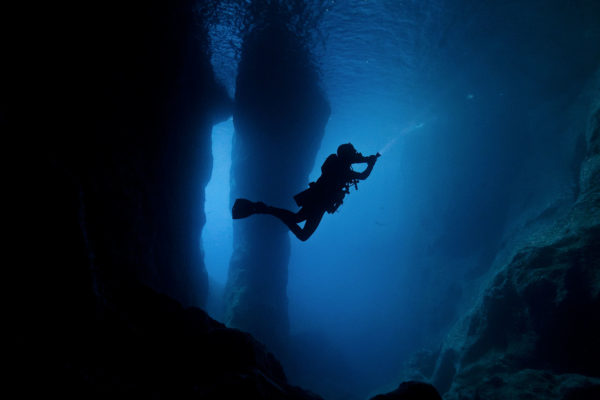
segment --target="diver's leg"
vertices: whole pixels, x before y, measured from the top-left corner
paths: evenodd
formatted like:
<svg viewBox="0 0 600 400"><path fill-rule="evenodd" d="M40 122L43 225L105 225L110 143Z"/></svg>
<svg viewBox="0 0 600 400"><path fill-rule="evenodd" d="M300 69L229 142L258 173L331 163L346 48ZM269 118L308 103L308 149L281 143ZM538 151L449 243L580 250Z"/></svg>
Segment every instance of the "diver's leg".
<svg viewBox="0 0 600 400"><path fill-rule="evenodd" d="M306 241L314 232L317 228L323 216L325 211L315 210L308 211L304 208L295 214L287 210L272 207L268 207L269 211L265 213L275 216L280 219L283 223L287 225L291 232L301 241ZM305 220L307 221L302 229L297 223L302 221Z"/></svg>
<svg viewBox="0 0 600 400"><path fill-rule="evenodd" d="M239 219L246 218L255 214L271 214L281 219L286 222L299 223L307 218L300 216L300 212L297 214L287 210L268 206L262 202L255 202L242 198L238 198L234 203L232 210L232 219Z"/></svg>
<svg viewBox="0 0 600 400"><path fill-rule="evenodd" d="M267 206L261 204L257 208L257 213L264 214L268 214L276 217L280 219L297 237L302 228L297 224L307 218L302 217L301 213L294 213L288 210L275 207Z"/></svg>
<svg viewBox="0 0 600 400"><path fill-rule="evenodd" d="M302 241L306 241L315 231L320 223L325 211L314 211L306 220L306 222L303 228L297 232L291 231L296 235L298 239Z"/></svg>
<svg viewBox="0 0 600 400"><path fill-rule="evenodd" d="M255 213L260 214L268 214L274 216L282 221L299 240L305 241L312 235L318 226L325 212L324 210L307 210L306 208L302 208L299 212L295 213L285 209L265 205L263 202L256 202L255 205L256 210ZM297 224L303 221L306 220L304 227L302 228Z"/></svg>

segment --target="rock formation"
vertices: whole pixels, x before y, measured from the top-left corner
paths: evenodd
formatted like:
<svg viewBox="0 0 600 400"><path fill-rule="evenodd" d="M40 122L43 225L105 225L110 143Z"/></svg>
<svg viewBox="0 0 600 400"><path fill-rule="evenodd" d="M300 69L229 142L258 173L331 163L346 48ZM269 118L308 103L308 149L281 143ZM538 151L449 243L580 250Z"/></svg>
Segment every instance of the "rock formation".
<svg viewBox="0 0 600 400"><path fill-rule="evenodd" d="M329 114L329 107L320 89L317 71L311 60L308 48L286 25L279 13L267 19L244 38L238 73L235 97L234 125L236 131L232 159L231 199L242 197L294 210L293 195L305 189ZM234 246L226 292L226 324L252 333L277 353L282 350L288 333L287 286L287 267L290 250L288 230L280 221L268 216L258 215L234 223Z"/></svg>
<svg viewBox="0 0 600 400"><path fill-rule="evenodd" d="M10 246L12 265L8 274L10 306L6 323L11 349L8 359L10 392L19 397L105 398L234 398L319 399L314 395L288 385L280 363L247 333L225 327L195 307L185 308L179 303L201 305L206 294L206 277L200 250L200 233L203 223L203 192L210 170L210 126L231 113L230 101L214 79L205 46L206 32L194 19L193 2L128 4L108 2L65 9L53 4L34 30L41 45L25 49L48 61L36 66L36 73L27 76L11 66L11 82L3 82L12 105L9 109L3 101L0 115L3 128L22 141L20 149L30 149L20 162L14 191L21 202L9 213L16 218L10 230L19 246Z"/></svg>
<svg viewBox="0 0 600 400"><path fill-rule="evenodd" d="M7 360L11 393L19 397L104 398L242 398L308 399L316 396L289 386L279 362L248 334L223 327L197 308L185 308L166 294L183 303L201 305L206 294L206 277L200 251L200 232L203 222L203 189L210 173L210 126L230 113L230 101L215 81L204 46L202 26L195 24L191 1L170 4L149 1L139 5L106 2L65 9L53 4L39 21L27 21L41 45L23 48L46 62L36 65L36 74L27 75L13 67L3 93L11 97L11 109L2 104L2 124L27 152L20 162L14 192L20 203L11 209L11 236L19 245L9 247L12 265L5 281L11 284L6 296L12 300L6 324L11 350Z"/></svg>
<svg viewBox="0 0 600 400"><path fill-rule="evenodd" d="M552 226L529 235L529 244L517 250L511 260L498 270L490 280L473 309L454 326L437 354L424 354L414 363L420 371L416 376L430 379L446 399L543 399L596 399L600 392L600 369L597 361L600 357L600 274L600 99L597 80L593 89L590 116L585 134L586 152L580 168L578 197L567 212L561 214Z"/></svg>
<svg viewBox="0 0 600 400"><path fill-rule="evenodd" d="M80 306L82 313L69 331L63 331L59 325L60 335L37 333L35 343L27 343L30 347L19 355L10 372L18 374L18 380L13 382L22 397L46 396L56 394L63 398L133 398L222 399L247 398L256 399L319 400L318 396L288 384L281 365L265 347L245 332L228 328L212 319L203 311L197 308L183 308L180 304L166 296L139 285L122 285L118 290L111 290L110 295L86 303L89 307ZM46 347L37 347L42 340Z"/></svg>
<svg viewBox="0 0 600 400"><path fill-rule="evenodd" d="M41 162L31 182L39 200L33 210L38 216L35 224L49 281L57 284L51 289L68 297L69 283L79 274L86 274L99 291L103 282L129 280L143 283L188 305L203 305L207 290L207 279L199 244L204 218L204 187L210 174L211 163L210 134L212 125L231 114L230 102L223 89L215 82L203 39L202 25L195 22L191 0L174 6L155 3L125 6L108 3L83 9L81 19L55 19L69 35L61 36L54 28L48 50L56 64L39 71L40 91L35 99L39 106L20 128L38 135L37 148L42 149ZM81 259L72 260L78 253Z"/></svg>

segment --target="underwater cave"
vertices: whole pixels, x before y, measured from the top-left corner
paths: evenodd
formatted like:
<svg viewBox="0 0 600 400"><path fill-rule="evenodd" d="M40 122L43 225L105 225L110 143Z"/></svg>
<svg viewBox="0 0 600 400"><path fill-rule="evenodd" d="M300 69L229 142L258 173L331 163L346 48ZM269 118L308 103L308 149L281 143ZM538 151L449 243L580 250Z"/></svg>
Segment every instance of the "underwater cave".
<svg viewBox="0 0 600 400"><path fill-rule="evenodd" d="M14 227L16 267L10 269L17 307L10 305L9 326L16 352L9 361L17 390L24 396L58 394L67 398L150 397L154 398L361 399L600 399L600 111L600 3L587 0L460 1L268 0L188 0L175 3L152 1L125 5L115 2L43 9L23 22L35 35L17 40L8 49L0 123L30 151L34 173L17 177L23 197ZM350 142L359 153L345 153ZM37 66L30 73L21 63Z"/></svg>

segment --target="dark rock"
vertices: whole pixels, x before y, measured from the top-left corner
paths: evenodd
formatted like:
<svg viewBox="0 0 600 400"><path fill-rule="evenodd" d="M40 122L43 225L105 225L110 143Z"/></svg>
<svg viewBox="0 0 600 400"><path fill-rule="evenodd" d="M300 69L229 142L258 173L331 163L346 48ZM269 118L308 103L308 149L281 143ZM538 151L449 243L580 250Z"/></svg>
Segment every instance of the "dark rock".
<svg viewBox="0 0 600 400"><path fill-rule="evenodd" d="M434 352L426 350L421 350L413 355L409 361L407 367L407 373L411 379L417 379L412 377L418 377L418 380L422 380L432 376L435 368L437 360L439 356L439 352Z"/></svg>
<svg viewBox="0 0 600 400"><path fill-rule="evenodd" d="M309 173L313 165L330 111L329 106L320 88L318 72L311 59L309 48L291 29L286 19L293 17L276 8L278 3L272 3L264 19L260 19L255 28L244 37L236 84L234 120L236 135L232 157L231 200L241 197L279 207L296 209L292 197L306 187ZM290 252L290 242L288 230L281 222L270 216L259 215L234 222L234 247L226 290L226 309L225 320L228 325L248 331L264 342L275 352L281 354L286 345L288 333L287 268ZM260 15L263 10L258 4L253 10Z"/></svg>
<svg viewBox="0 0 600 400"><path fill-rule="evenodd" d="M74 325L75 330L54 335L43 353L35 354L41 374L32 376L23 373L24 378L38 380L38 385L22 385L21 394L30 396L40 390L47 396L60 393L62 398L119 398L123 397L228 399L233 398L306 399L320 399L316 395L288 385L281 365L263 346L248 334L225 326L213 320L203 311L197 308L184 308L177 302L148 288L135 285L124 285L112 292L108 299L96 303L94 309L88 309Z"/></svg>
<svg viewBox="0 0 600 400"><path fill-rule="evenodd" d="M574 388L567 391L564 397L564 400L594 400L600 398L600 384L592 385Z"/></svg>
<svg viewBox="0 0 600 400"><path fill-rule="evenodd" d="M592 394L597 393L600 386L600 380L576 374L556 374L549 371L524 369L515 372L503 374L497 374L485 377L475 384L472 380L468 385L462 385L468 382L461 382L460 390L453 390L443 398L456 399L593 399Z"/></svg>
<svg viewBox="0 0 600 400"><path fill-rule="evenodd" d="M431 376L426 376L444 395L444 399L546 399L591 398L600 383L600 341L600 274L600 192L598 138L600 115L596 85L586 136L586 155L581 164L579 194L569 211L561 215L553 225L532 234L529 245L521 248L509 262L497 271L489 281L478 302L470 313L456 324L446 339Z"/></svg>
<svg viewBox="0 0 600 400"><path fill-rule="evenodd" d="M170 5L154 1L143 4L122 4L110 1L94 5L82 5L76 10L54 9L47 16L53 27L44 31L38 57L54 61L27 78L39 91L31 108L16 108L10 116L16 130L39 151L31 155L34 175L23 179L28 187L23 191L33 204L27 207L32 220L39 228L35 235L44 238L31 265L38 265L52 293L65 293L84 284L101 289L102 282L125 279L141 282L188 305L203 305L207 294L207 277L198 243L204 221L204 187L210 175L211 159L210 135L212 124L232 111L225 91L215 81L208 53L203 48L206 35L193 13L194 1L185 1ZM25 240L32 238L30 232L24 232ZM76 14L81 18L66 18Z"/></svg>
<svg viewBox="0 0 600 400"><path fill-rule="evenodd" d="M458 357L457 352L452 349L446 349L440 357L434 371L433 377L433 381L438 389L444 394L450 387L453 379L456 373L456 364Z"/></svg>
<svg viewBox="0 0 600 400"><path fill-rule="evenodd" d="M230 101L215 81L203 41L207 37L193 14L194 1L127 3L110 2L52 7L36 31L36 40L49 47L43 51L22 46L37 57L36 73L26 77L15 75L8 91L15 99L7 122L13 135L24 138L23 148L29 149L27 162L36 174L19 178L18 196L29 199L15 208L19 221L12 235L24 246L12 248L11 302L7 328L12 351L5 361L10 371L10 391L15 397L106 398L226 398L313 399L318 397L287 384L281 364L250 334L228 328L208 317L200 308L184 308L182 304L202 305L207 292L206 277L199 246L203 222L203 190L210 172L210 130L213 123L231 114ZM34 81L35 94L32 107L21 107L19 91L30 93L20 83Z"/></svg>
<svg viewBox="0 0 600 400"><path fill-rule="evenodd" d="M435 388L430 384L414 381L402 382L397 389L389 393L375 396L370 400L441 400L441 397Z"/></svg>

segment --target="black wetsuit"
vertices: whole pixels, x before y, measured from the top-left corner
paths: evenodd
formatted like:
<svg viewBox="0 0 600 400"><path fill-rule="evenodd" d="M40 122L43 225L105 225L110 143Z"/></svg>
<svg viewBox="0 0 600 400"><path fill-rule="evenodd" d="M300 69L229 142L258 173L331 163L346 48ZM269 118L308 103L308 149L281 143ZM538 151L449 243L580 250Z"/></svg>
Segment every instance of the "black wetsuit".
<svg viewBox="0 0 600 400"><path fill-rule="evenodd" d="M310 188L298 194L294 197L299 207L312 208L325 210L329 213L334 213L342 203L344 197L347 192L347 185L352 181L350 164L342 161L336 154L331 154L326 160L321 168L322 173L318 180L309 184Z"/></svg>
<svg viewBox="0 0 600 400"><path fill-rule="evenodd" d="M299 240L305 241L315 232L325 212L334 213L342 203L345 194L349 193L349 185L365 179L369 176L379 155L365 157L355 151L350 143L339 147L338 152L342 149L342 157L332 153L321 167L322 174L316 182L311 182L307 189L293 197L300 209L297 213L285 209L269 206L261 202L253 202L243 198L237 199L232 209L232 217L236 219L245 218L254 214L269 214L281 220ZM367 168L362 172L354 172L350 166L354 163L368 163ZM307 221L302 228L298 225L301 221Z"/></svg>

